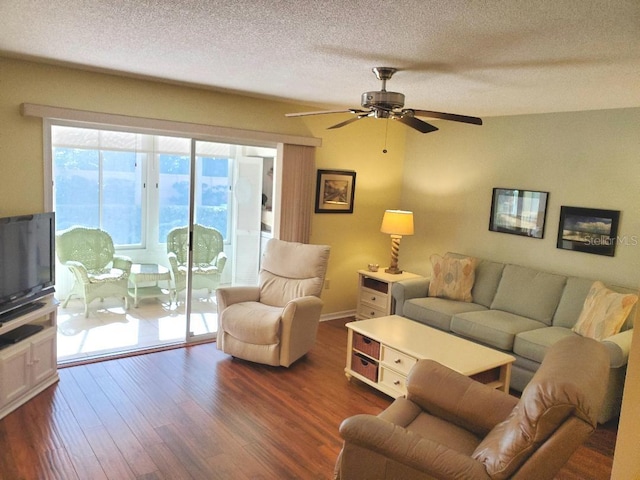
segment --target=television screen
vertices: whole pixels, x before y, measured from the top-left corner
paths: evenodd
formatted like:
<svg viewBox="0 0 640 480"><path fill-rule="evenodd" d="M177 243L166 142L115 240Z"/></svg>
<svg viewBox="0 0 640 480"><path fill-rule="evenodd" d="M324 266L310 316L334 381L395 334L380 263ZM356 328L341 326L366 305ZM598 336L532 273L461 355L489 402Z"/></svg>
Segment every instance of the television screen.
<svg viewBox="0 0 640 480"><path fill-rule="evenodd" d="M26 305L43 296L53 292L53 286L55 282L55 218L53 212L4 218L0 218L0 315L16 308Z"/></svg>

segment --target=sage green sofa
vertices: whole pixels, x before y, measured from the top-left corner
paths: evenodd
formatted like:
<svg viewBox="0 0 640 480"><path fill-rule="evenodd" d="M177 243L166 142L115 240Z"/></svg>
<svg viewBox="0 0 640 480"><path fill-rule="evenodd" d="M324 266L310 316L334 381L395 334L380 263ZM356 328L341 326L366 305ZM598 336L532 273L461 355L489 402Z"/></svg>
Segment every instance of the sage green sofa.
<svg viewBox="0 0 640 480"><path fill-rule="evenodd" d="M586 297L595 279L591 279L550 273L527 267L477 258L471 303L428 296L429 278L419 278L393 283L392 292L395 303L395 313L430 326L511 354L516 358L512 368L511 388L521 392L529 382L539 367L549 346L563 338L576 335L571 329L579 318ZM610 359L609 383L603 407L598 417L598 422L602 423L619 416L627 364L633 332L634 307L619 333L602 341L609 353ZM637 293L637 290L608 284L609 289L623 293ZM463 257L462 255L449 253L450 256Z"/></svg>

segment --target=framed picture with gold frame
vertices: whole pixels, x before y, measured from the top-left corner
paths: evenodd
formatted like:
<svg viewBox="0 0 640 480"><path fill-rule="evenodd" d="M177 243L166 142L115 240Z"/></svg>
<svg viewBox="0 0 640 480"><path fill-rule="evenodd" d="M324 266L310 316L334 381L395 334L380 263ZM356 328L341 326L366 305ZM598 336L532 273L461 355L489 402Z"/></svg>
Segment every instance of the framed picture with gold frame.
<svg viewBox="0 0 640 480"><path fill-rule="evenodd" d="M353 213L355 192L356 171L342 170L318 170L317 175L316 196L315 213Z"/></svg>

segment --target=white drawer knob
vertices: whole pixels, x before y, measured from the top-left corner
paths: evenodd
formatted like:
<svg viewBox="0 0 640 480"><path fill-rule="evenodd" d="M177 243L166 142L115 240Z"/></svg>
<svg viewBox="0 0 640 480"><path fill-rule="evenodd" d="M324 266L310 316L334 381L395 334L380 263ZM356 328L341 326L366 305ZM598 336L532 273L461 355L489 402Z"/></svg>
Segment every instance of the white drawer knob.
<svg viewBox="0 0 640 480"><path fill-rule="evenodd" d="M393 385L399 386L401 382L398 380L397 380L393 382L395 384Z"/></svg>
<svg viewBox="0 0 640 480"><path fill-rule="evenodd" d="M394 363L399 364L403 361L402 360L398 358L394 360Z"/></svg>

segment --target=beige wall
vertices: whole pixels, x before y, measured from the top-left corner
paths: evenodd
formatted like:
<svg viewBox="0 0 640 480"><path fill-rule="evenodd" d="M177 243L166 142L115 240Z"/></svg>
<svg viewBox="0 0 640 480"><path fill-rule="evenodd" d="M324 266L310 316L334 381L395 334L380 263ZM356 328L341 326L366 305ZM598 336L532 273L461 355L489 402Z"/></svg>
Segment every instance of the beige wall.
<svg viewBox="0 0 640 480"><path fill-rule="evenodd" d="M324 128L340 121L334 117L314 117L309 123L313 122L313 131L323 138L323 147L317 150L316 162L318 169L339 169L356 170L356 189L353 214L315 214L312 226L312 239L314 243L332 243L331 264L327 277L330 281L330 290L323 292L323 299L333 298L334 312L354 311L357 294L357 270L365 268L369 262L388 266L390 255L390 238L379 232L384 209L399 208L401 189L405 130L402 125L391 123L386 147L389 153L382 153L385 143L385 121L365 119L340 129L323 132Z"/></svg>
<svg viewBox="0 0 640 480"><path fill-rule="evenodd" d="M441 131L425 135L407 134L402 207L416 211L416 235L402 240L401 262L404 267L418 273L430 274L430 254L456 251L482 257L534 266L550 271L585 276L632 287L640 286L640 109L614 110L488 118L482 127L440 121ZM556 249L556 239L561 205L621 210L619 234L624 242L617 244L614 258ZM488 231L492 192L494 187L549 191L545 233L542 240Z"/></svg>
<svg viewBox="0 0 640 480"><path fill-rule="evenodd" d="M389 241L378 230L384 208L394 208L399 204L404 153L404 128L391 124L387 143L388 155L381 154L384 143L384 123L366 119L343 129L327 131L326 127L343 120L342 116L312 117L303 120L285 118L284 113L310 109L298 105L252 98L244 96L28 62L0 57L0 203L0 217L43 210L43 168L42 120L22 117L18 109L23 102L119 114L206 124L220 126L323 138L323 146L317 149L317 168L353 170L357 171L356 182L355 208L353 214L316 214L312 221L312 243L328 243L332 248L328 275L331 287L323 292L325 315L354 310L356 305L357 270L373 260L384 263Z"/></svg>
<svg viewBox="0 0 640 480"><path fill-rule="evenodd" d="M320 137L324 140L316 155L317 168L355 170L357 174L354 214L314 214L311 241L333 246L328 274L330 289L324 291L325 315L355 309L357 270L372 262L388 265L390 240L378 230L385 208L407 208L415 211L416 235L401 240L400 267L428 275L430 254L453 250L496 259L538 266L549 270L591 276L631 286L639 285L640 245L618 245L615 258L558 250L555 246L560 204L622 210L620 234L632 241L640 235L640 163L637 156L640 151L640 109L488 118L481 127L439 121L440 131L423 136L391 121L386 136L384 121L365 119L341 129L326 131L326 127L343 119L340 115L287 119L284 113L306 108L295 105L193 88L0 58L0 169L0 216L43 210L43 187L42 121L19 115L19 104L26 102L255 130ZM487 231L492 189L499 186L545 190L550 192L545 238L538 240Z"/></svg>

